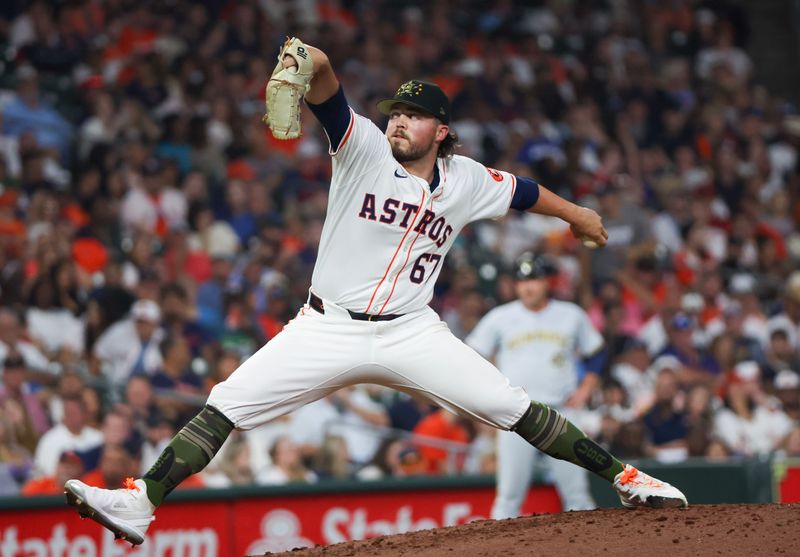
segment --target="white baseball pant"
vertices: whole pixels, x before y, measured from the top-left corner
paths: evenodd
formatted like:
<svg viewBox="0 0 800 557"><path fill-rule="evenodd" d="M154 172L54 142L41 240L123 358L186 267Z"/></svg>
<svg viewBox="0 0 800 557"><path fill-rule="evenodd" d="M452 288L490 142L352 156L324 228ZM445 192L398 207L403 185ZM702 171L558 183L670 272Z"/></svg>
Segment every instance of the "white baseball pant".
<svg viewBox="0 0 800 557"><path fill-rule="evenodd" d="M240 366L229 378L212 389L207 403L220 411L241 430L251 429L325 396L345 386L361 383L375 383L427 399L453 412L474 418L498 428L508 430L520 419L530 405L530 399L523 388L511 386L507 378L476 352L454 336L433 310L427 307L389 321L360 321L352 319L344 309L324 299L324 315L306 305L283 330Z"/></svg>

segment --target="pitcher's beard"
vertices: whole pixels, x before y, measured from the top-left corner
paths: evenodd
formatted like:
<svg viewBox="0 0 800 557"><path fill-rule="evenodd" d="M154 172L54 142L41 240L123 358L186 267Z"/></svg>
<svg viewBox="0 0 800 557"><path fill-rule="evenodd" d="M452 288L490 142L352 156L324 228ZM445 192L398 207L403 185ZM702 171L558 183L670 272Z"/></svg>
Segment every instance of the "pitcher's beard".
<svg viewBox="0 0 800 557"><path fill-rule="evenodd" d="M415 145L411 144L406 148L402 148L396 145L392 145L392 152L395 159L401 163L414 161L423 158L428 152L433 143L432 141L428 146L424 147L418 144Z"/></svg>

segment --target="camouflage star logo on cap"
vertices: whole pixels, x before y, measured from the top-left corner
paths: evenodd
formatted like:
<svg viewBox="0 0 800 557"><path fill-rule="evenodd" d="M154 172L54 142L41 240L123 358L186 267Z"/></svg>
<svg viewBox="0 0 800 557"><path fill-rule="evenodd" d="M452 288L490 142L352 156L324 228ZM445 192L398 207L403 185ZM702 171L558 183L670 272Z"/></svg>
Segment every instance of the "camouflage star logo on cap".
<svg viewBox="0 0 800 557"><path fill-rule="evenodd" d="M446 95L439 86L434 83L414 79L400 85L393 97L378 101L377 106L381 113L390 115L393 106L399 102L414 107L440 119L444 124L448 124L450 115L450 102Z"/></svg>
<svg viewBox="0 0 800 557"><path fill-rule="evenodd" d="M423 86L420 82L408 81L399 87L396 93L397 96L406 95L419 95L423 88Z"/></svg>

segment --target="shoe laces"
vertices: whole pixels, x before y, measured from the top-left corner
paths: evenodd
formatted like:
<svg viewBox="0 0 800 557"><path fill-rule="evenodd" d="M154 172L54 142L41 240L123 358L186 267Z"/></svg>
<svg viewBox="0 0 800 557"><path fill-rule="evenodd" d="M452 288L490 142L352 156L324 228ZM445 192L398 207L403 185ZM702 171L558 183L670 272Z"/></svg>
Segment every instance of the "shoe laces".
<svg viewBox="0 0 800 557"><path fill-rule="evenodd" d="M635 486L642 485L657 488L663 487L663 483L643 473L640 473L634 466L628 466L623 472L620 478L620 484L622 485L631 484Z"/></svg>
<svg viewBox="0 0 800 557"><path fill-rule="evenodd" d="M139 491L142 489L137 485L135 483L135 479L132 477L127 477L124 482L124 488L130 491Z"/></svg>

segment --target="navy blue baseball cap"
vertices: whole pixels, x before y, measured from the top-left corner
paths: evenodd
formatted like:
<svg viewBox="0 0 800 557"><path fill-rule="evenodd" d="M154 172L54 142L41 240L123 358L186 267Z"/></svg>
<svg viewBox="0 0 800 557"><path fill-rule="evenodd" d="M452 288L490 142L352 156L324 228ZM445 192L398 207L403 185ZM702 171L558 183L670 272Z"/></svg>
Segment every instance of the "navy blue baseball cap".
<svg viewBox="0 0 800 557"><path fill-rule="evenodd" d="M449 124L451 109L449 99L439 86L434 83L420 80L410 80L400 86L393 97L381 100L377 104L378 110L385 115L389 115L394 104L401 103L414 107L430 114L437 118L444 124Z"/></svg>
<svg viewBox="0 0 800 557"><path fill-rule="evenodd" d="M626 352L634 350L646 350L647 346L645 342L638 338L634 337L628 337L624 342L622 347L622 351Z"/></svg>
<svg viewBox="0 0 800 557"><path fill-rule="evenodd" d="M557 268L549 258L541 255L536 255L529 253L525 253L516 260L516 268L515 275L517 279L522 280L545 278L558 274Z"/></svg>
<svg viewBox="0 0 800 557"><path fill-rule="evenodd" d="M691 317L683 313L676 313L673 317L670 323L672 328L675 330L686 330L691 329L694 325L693 321Z"/></svg>

